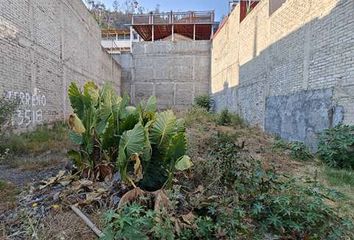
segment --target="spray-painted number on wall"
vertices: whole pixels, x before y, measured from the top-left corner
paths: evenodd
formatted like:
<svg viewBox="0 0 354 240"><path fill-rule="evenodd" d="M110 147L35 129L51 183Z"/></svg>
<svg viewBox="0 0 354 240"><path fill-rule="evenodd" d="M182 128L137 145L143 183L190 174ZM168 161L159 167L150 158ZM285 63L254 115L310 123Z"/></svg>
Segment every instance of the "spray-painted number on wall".
<svg viewBox="0 0 354 240"><path fill-rule="evenodd" d="M31 125L35 125L43 123L43 112L42 107L45 107L47 103L46 95L41 94L39 89L35 88L33 93L17 91L8 91L5 93L5 97L10 100L18 99L19 103L19 107L16 111L13 117L12 121L12 125L14 126L27 127Z"/></svg>

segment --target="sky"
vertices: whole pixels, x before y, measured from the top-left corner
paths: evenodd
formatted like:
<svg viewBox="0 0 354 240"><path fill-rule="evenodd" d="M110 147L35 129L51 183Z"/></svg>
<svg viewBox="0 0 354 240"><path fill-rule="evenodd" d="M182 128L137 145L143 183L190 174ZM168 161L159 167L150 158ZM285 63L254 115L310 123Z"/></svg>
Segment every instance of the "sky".
<svg viewBox="0 0 354 240"><path fill-rule="evenodd" d="M228 11L228 4L229 0L138 0L140 6L143 6L145 9L154 10L157 4L161 5L160 6L160 11L183 11L196 10L194 11L203 10L215 10L216 16L215 20L220 21L222 16L227 15ZM102 2L109 8L111 8L113 0L99 0ZM126 0L118 0L122 5Z"/></svg>

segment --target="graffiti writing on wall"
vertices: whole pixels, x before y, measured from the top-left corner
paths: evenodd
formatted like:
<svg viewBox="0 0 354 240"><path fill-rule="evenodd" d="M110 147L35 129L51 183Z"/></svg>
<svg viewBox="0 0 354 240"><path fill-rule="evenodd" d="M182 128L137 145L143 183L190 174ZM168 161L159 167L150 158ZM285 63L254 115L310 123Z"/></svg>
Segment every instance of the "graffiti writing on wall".
<svg viewBox="0 0 354 240"><path fill-rule="evenodd" d="M5 92L5 98L9 100L16 100L19 102L19 106L14 115L12 122L13 126L23 127L27 127L31 125L37 125L43 123L43 112L42 108L46 106L47 102L46 96L39 91L36 87L33 91L33 93L20 91L9 91Z"/></svg>

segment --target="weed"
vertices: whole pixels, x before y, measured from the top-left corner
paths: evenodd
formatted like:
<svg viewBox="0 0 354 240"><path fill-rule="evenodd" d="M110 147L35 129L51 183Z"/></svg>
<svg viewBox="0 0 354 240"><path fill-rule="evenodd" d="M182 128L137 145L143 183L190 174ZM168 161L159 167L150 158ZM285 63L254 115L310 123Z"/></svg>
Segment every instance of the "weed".
<svg viewBox="0 0 354 240"><path fill-rule="evenodd" d="M7 184L5 184L7 183L1 180L0 181L0 191L3 191L5 188Z"/></svg>
<svg viewBox="0 0 354 240"><path fill-rule="evenodd" d="M186 127L192 127L196 125L206 124L215 121L215 115L214 115L209 112L204 108L198 107L193 107L189 109L186 115L185 120Z"/></svg>
<svg viewBox="0 0 354 240"><path fill-rule="evenodd" d="M335 169L328 167L326 167L324 171L327 180L331 185L336 186L349 186L353 187L354 185L354 172L350 170L340 169Z"/></svg>
<svg viewBox="0 0 354 240"><path fill-rule="evenodd" d="M1 145L5 143L6 142L3 131L7 129L8 129L10 120L11 120L13 114L18 105L18 101L11 101L4 98L0 98L0 157L0 161L4 160L8 155L9 153L9 149L5 147L1 147Z"/></svg>
<svg viewBox="0 0 354 240"><path fill-rule="evenodd" d="M227 126L241 127L245 127L245 123L243 119L238 115L230 113L227 109L223 109L220 114L218 114L216 121L218 125Z"/></svg>
<svg viewBox="0 0 354 240"><path fill-rule="evenodd" d="M277 152L288 151L292 159L300 161L308 161L314 159L313 155L305 144L301 142L287 142L281 139L276 139L276 140L273 144L273 151Z"/></svg>
<svg viewBox="0 0 354 240"><path fill-rule="evenodd" d="M131 240L138 239L152 239L148 237L153 237L153 239L174 239L175 234L174 231L174 227L169 217L166 213L158 213L154 211L150 210L144 209L144 207L134 203L134 204L125 206L119 213L112 211L107 212L105 218L106 223L106 227L104 231L104 236L102 239L106 240L123 239Z"/></svg>
<svg viewBox="0 0 354 240"><path fill-rule="evenodd" d="M195 98L195 105L199 107L203 108L207 111L210 111L213 107L214 101L210 95L202 95Z"/></svg>
<svg viewBox="0 0 354 240"><path fill-rule="evenodd" d="M321 159L329 166L339 168L354 169L354 126L340 125L334 128L325 130L320 136L320 139L318 147L318 153Z"/></svg>
<svg viewBox="0 0 354 240"><path fill-rule="evenodd" d="M339 195L335 192L322 186L315 181L306 184L296 179L289 178L278 173L274 170L264 170L260 163L242 154L242 149L236 146L234 136L219 135L211 147L210 164L201 165L205 179L204 184L209 184L212 178L218 178L220 187L211 189L210 195L219 192L218 202L208 206L216 206L215 214L201 220L203 228L204 237L217 236L224 233L227 239L235 239L241 236L263 236L270 233L286 238L333 239L352 237L352 222L338 215L337 209L327 204L327 200L337 201ZM236 216L227 209L238 207ZM224 224L230 219L234 219L234 224ZM215 228L208 228L209 225L216 226ZM222 190L225 186L229 191ZM205 233L208 229L209 236ZM213 224L209 224L211 218Z"/></svg>
<svg viewBox="0 0 354 240"><path fill-rule="evenodd" d="M18 106L18 101L14 101L8 100L4 98L0 98L0 132L1 134L1 130L9 123L14 112Z"/></svg>
<svg viewBox="0 0 354 240"><path fill-rule="evenodd" d="M290 155L293 159L297 160L304 161L312 160L314 157L311 153L309 149L304 143L300 142L292 142L289 147L291 152L290 151Z"/></svg>
<svg viewBox="0 0 354 240"><path fill-rule="evenodd" d="M0 144L0 149L6 149L10 155L14 155L18 156L31 154L32 155L38 155L48 151L48 150L55 151L61 151L64 149L69 147L70 145L67 135L67 128L65 124L60 122L58 122L51 125L47 125L39 126L33 131L20 134L16 135L17 134L8 135L4 136L4 140Z"/></svg>

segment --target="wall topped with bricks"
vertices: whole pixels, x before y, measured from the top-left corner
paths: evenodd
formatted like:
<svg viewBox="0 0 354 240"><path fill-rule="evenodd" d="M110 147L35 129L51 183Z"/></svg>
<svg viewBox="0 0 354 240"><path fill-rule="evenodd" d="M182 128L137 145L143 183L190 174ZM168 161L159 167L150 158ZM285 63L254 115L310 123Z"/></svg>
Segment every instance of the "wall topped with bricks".
<svg viewBox="0 0 354 240"><path fill-rule="evenodd" d="M158 106L161 108L167 108L171 107L179 109L184 109L192 105L195 97L202 95L209 94L210 83L211 55L211 41L157 41L155 42L141 42L133 43L132 53L124 54L115 56L116 60L121 63L123 69L122 86L122 91L128 93L131 97L132 103L134 104L153 95L157 96Z"/></svg>
<svg viewBox="0 0 354 240"><path fill-rule="evenodd" d="M279 4L269 5L278 0L262 0L240 24L239 20L240 10L237 6L213 39L212 54L212 74L211 88L216 101L217 110L228 108L244 117L248 122L257 125L270 132L292 141L304 141L309 144L315 146L317 135L324 129L339 123L354 124L354 0L281 0ZM274 6L280 7L274 10Z"/></svg>
<svg viewBox="0 0 354 240"><path fill-rule="evenodd" d="M71 109L67 97L67 87L73 80L81 85L88 80L92 80L99 84L112 81L116 89L120 91L121 68L101 47L101 36L99 27L81 0L59 0L55 1L41 0L22 0L12 1L0 0L0 92L10 99L20 98L20 106L13 120L13 124L17 127L33 127L44 122L61 120L70 113Z"/></svg>

